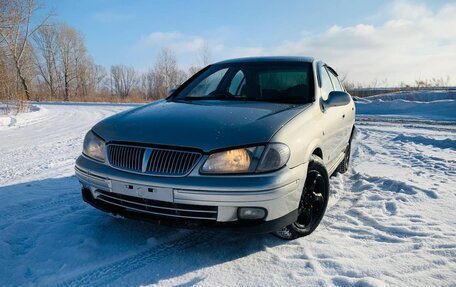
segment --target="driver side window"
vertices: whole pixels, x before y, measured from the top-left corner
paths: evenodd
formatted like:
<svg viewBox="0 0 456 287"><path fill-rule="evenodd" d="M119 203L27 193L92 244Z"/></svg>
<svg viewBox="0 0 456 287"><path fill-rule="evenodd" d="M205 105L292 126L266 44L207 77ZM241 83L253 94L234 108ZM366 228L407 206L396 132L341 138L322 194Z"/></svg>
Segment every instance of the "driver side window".
<svg viewBox="0 0 456 287"><path fill-rule="evenodd" d="M215 91L218 87L222 79L228 70L229 69L225 68L215 72L202 81L192 90L191 94L187 95L190 97L199 97L206 96Z"/></svg>
<svg viewBox="0 0 456 287"><path fill-rule="evenodd" d="M320 65L318 69L321 83L321 95L323 100L326 101L328 98L329 93L334 90L333 86L327 71L325 67L322 65Z"/></svg>
<svg viewBox="0 0 456 287"><path fill-rule="evenodd" d="M229 87L228 90L229 93L235 96L240 96L243 90L243 88L245 85L245 76L242 70L239 70L234 76L232 79Z"/></svg>

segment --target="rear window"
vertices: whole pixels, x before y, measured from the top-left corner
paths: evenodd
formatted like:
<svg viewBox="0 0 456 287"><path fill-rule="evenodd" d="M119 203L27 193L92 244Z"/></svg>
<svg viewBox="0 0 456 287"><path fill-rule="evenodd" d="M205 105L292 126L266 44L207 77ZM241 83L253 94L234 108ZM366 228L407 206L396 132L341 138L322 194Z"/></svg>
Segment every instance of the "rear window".
<svg viewBox="0 0 456 287"><path fill-rule="evenodd" d="M262 89L284 90L297 86L302 85L306 85L308 82L307 76L308 76L307 72L303 71L283 70L278 70L274 71L270 71L263 73L259 73L259 82Z"/></svg>

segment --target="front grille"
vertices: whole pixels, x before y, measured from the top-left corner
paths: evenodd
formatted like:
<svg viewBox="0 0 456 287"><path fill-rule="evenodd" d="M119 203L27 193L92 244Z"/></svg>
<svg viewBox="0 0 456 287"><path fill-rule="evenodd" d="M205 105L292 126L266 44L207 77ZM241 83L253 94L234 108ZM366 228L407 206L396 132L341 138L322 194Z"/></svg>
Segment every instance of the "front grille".
<svg viewBox="0 0 456 287"><path fill-rule="evenodd" d="M108 144L108 155L109 163L114 167L124 170L153 175L179 176L183 176L189 173L197 163L201 156L200 153L170 149L142 147L116 144Z"/></svg>
<svg viewBox="0 0 456 287"><path fill-rule="evenodd" d="M179 204L168 202L159 201L141 198L120 194L108 192L101 190L97 190L100 194L97 199L109 204L125 208L129 210L160 216L179 218L206 220L217 220L217 206L206 206L183 204Z"/></svg>
<svg viewBox="0 0 456 287"><path fill-rule="evenodd" d="M142 169L143 159L145 151L145 148L119 145L109 145L109 160L111 165L115 166L119 168L131 170L140 172Z"/></svg>
<svg viewBox="0 0 456 287"><path fill-rule="evenodd" d="M151 173L157 174L176 175L183 175L189 172L196 163L201 154L189 152L185 152L173 150L163 150L153 149L151 152L150 158L148 162L146 172Z"/></svg>

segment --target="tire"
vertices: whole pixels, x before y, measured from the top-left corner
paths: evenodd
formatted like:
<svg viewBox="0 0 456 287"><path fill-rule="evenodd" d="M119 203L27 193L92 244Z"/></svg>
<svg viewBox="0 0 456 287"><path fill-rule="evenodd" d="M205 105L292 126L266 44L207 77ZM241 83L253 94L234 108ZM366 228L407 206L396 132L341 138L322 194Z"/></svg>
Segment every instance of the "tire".
<svg viewBox="0 0 456 287"><path fill-rule="evenodd" d="M339 165L336 170L337 172L343 174L347 172L349 167L351 152L351 144L353 136L354 130L354 128L353 127L349 141L344 153L345 153L344 157L342 161Z"/></svg>
<svg viewBox="0 0 456 287"><path fill-rule="evenodd" d="M306 178L298 209L299 214L298 218L295 222L272 233L282 239L290 240L309 235L317 228L323 217L327 206L329 195L329 183L328 174L322 160L316 156L312 156L309 164Z"/></svg>
<svg viewBox="0 0 456 287"><path fill-rule="evenodd" d="M344 153L345 153L344 157L342 161L337 168L337 172L343 174L347 172L349 167L350 158L351 150L351 141L350 141L346 148Z"/></svg>

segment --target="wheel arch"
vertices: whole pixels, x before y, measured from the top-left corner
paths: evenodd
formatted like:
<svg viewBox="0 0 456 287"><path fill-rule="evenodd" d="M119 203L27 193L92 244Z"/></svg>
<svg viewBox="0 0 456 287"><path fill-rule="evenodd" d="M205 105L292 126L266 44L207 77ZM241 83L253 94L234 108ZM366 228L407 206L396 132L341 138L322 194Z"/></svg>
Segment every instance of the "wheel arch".
<svg viewBox="0 0 456 287"><path fill-rule="evenodd" d="M312 155L315 155L319 157L323 160L324 159L323 157L325 154L321 144L321 140L319 139L314 139L308 146L304 156L305 156L304 160L306 161L304 162L309 162L311 159Z"/></svg>
<svg viewBox="0 0 456 287"><path fill-rule="evenodd" d="M321 149L322 148L316 147L312 153L312 155L315 155L322 159L323 159L323 153Z"/></svg>

